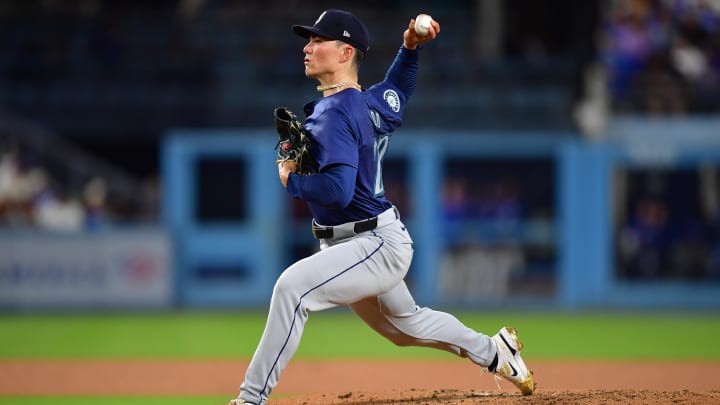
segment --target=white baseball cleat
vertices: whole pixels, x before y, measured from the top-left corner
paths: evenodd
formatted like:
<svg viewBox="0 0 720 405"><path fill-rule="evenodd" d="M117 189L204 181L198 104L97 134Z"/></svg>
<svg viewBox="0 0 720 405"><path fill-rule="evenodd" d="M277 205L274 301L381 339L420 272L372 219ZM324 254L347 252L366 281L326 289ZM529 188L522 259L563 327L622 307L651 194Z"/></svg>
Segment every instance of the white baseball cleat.
<svg viewBox="0 0 720 405"><path fill-rule="evenodd" d="M490 372L500 376L511 382L520 389L523 395L531 395L535 389L535 385L532 371L528 369L520 355L523 345L518 339L516 329L512 327L504 327L491 339L495 342L497 349L497 363L493 369L488 368Z"/></svg>

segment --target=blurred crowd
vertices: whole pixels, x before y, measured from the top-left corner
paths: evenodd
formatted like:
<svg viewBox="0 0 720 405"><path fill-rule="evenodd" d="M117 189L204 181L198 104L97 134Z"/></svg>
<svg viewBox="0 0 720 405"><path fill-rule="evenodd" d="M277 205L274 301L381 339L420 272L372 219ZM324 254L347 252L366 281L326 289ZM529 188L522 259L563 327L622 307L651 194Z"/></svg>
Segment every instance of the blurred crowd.
<svg viewBox="0 0 720 405"><path fill-rule="evenodd" d="M690 113L720 113L720 0L614 0L608 10L608 15L602 31L600 52L608 77L612 104L616 113L647 113L657 115L684 115Z"/></svg>
<svg viewBox="0 0 720 405"><path fill-rule="evenodd" d="M302 39L291 33L291 24L312 23L323 8L348 7L365 20L371 29L372 51L362 68L362 84L367 86L381 79L402 41L402 28L418 11L416 2L401 1L390 4L380 0L358 2L322 0L307 4L299 1L177 0L136 1L76 0L29 0L0 3L0 53L9 57L0 60L0 102L16 111L49 124L55 129L67 133L155 136L170 127L256 127L269 125L274 106L288 105L299 111L306 100L316 94L302 72ZM570 129L573 121L567 114L571 107L575 71L581 67L576 47L589 54L589 47L574 44L587 41L585 32L576 32L580 17L572 15L579 9L597 9L595 2L587 6L569 0L489 1L448 0L427 5L438 20L453 28L443 31L443 40L432 44L425 54L442 63L427 63L420 72L420 84L407 111L406 127ZM482 17L487 24L476 23Z"/></svg>
<svg viewBox="0 0 720 405"><path fill-rule="evenodd" d="M520 195L520 182L513 176L509 174L497 178L475 181L459 176L448 177L443 186L443 218L445 222L445 240L447 244L441 267L440 281L442 290L447 296L470 300L480 297L486 299L506 297L510 291L512 276L528 272L525 251L526 245L532 245L522 235L523 224L533 219L526 216Z"/></svg>
<svg viewBox="0 0 720 405"><path fill-rule="evenodd" d="M627 190L618 192L627 192L627 201L623 207L615 207L621 218L617 231L617 268L619 277L631 280L668 279L720 280L720 179L717 169L707 167L697 171L640 170L627 173ZM697 198L687 198L692 195Z"/></svg>
<svg viewBox="0 0 720 405"><path fill-rule="evenodd" d="M66 168L53 163L53 159L43 159L31 149L25 148L16 143L0 142L0 229L10 230L37 229L52 231L91 231L111 227L120 227L126 225L149 225L158 222L159 198L159 180L155 178L144 180L136 191L136 196L130 198L111 191L108 180L99 174L84 176L71 173Z"/></svg>
<svg viewBox="0 0 720 405"><path fill-rule="evenodd" d="M280 104L301 107L314 90L302 73L302 42L288 30L293 23L312 23L321 9L340 6L330 0L311 3L293 1L169 0L154 1L30 0L0 3L0 106L65 136L103 144L106 139L121 139L129 164L140 165L138 138L160 141L167 128L270 127L272 109ZM433 128L471 130L542 129L558 132L572 128L571 108L582 63L599 55L605 69L614 112L674 115L720 112L720 0L612 0L608 2L450 0L433 4L433 13L444 25L443 38L426 51L442 63L427 64L421 69L420 84L406 113L407 128ZM482 162L471 173L494 173L484 178L447 175L442 189L444 228L448 245L446 290L456 296L477 296L477 286L487 286L486 294L504 294L516 269L548 271L547 258L553 259L552 243L525 240L527 225L553 222L552 167L516 169L520 161ZM0 142L0 229L95 230L109 226L158 223L161 178L156 174L143 176L124 189L99 171L70 172L65 161L47 156L23 142ZM663 277L671 270L691 274L720 274L720 220L703 223L703 233L693 233L692 222L670 215L684 208L670 208L655 200L641 199L619 227L620 270L627 277ZM364 85L381 78L401 41L398 25L418 11L415 2L370 0L348 4L373 27L373 58L363 65ZM388 195L408 215L412 205L402 179L387 178ZM495 262L482 267L496 270L485 282L469 281L480 261ZM587 32L595 32L594 14L606 10L597 45ZM670 224L686 224L682 239L668 231ZM296 215L307 215L303 207L293 206ZM709 258L702 266L693 260L697 257Z"/></svg>

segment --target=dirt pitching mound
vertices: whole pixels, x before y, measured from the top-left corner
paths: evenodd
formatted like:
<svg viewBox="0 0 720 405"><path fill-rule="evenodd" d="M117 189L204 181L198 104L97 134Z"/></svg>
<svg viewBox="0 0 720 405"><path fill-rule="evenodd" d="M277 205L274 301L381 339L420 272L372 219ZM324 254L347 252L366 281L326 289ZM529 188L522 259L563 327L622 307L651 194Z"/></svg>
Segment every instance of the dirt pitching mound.
<svg viewBox="0 0 720 405"><path fill-rule="evenodd" d="M296 359L289 364L267 405L310 404L428 404L720 404L720 383L716 380L720 372L720 362L703 362L557 361L528 361L529 367L534 370L537 389L534 395L523 397L512 384L487 373L482 374L480 368L460 359L427 361L405 360L334 360L312 361ZM228 401L236 395L245 373L247 362L239 361L204 360L0 360L0 396L117 396L121 395L150 396L227 396Z"/></svg>
<svg viewBox="0 0 720 405"><path fill-rule="evenodd" d="M458 390L446 389L448 390L418 390L398 391L382 393L354 393L350 392L334 396L322 395L276 399L268 402L277 405L305 405L316 404L371 405L394 404L433 405L437 404L454 405L484 404L503 405L529 404L550 405L581 404L644 404L674 405L683 404L720 404L720 391L704 392L680 391L649 391L619 390L609 391L595 390L584 392L552 391L540 391L527 398L518 394L469 391L465 392Z"/></svg>

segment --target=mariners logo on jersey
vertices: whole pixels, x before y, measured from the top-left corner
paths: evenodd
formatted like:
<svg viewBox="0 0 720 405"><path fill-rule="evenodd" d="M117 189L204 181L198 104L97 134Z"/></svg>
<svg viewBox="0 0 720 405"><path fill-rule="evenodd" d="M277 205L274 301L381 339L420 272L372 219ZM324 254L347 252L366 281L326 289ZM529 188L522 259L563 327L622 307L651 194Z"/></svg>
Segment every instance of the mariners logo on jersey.
<svg viewBox="0 0 720 405"><path fill-rule="evenodd" d="M383 97L384 99L392 110L392 111L397 112L400 110L400 99L398 95L394 90L390 89L388 89L383 93Z"/></svg>

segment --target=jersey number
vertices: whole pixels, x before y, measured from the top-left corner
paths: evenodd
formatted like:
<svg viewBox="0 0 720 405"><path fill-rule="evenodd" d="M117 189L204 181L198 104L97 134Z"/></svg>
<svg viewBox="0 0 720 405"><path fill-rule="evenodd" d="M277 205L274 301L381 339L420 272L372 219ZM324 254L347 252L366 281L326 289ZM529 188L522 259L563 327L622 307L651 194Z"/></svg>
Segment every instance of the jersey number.
<svg viewBox="0 0 720 405"><path fill-rule="evenodd" d="M389 143L389 135L385 134L376 136L374 146L375 161L377 166L376 168L376 172L374 188L374 192L375 196L380 196L384 194L384 187L382 175L382 165L385 154L387 151Z"/></svg>

